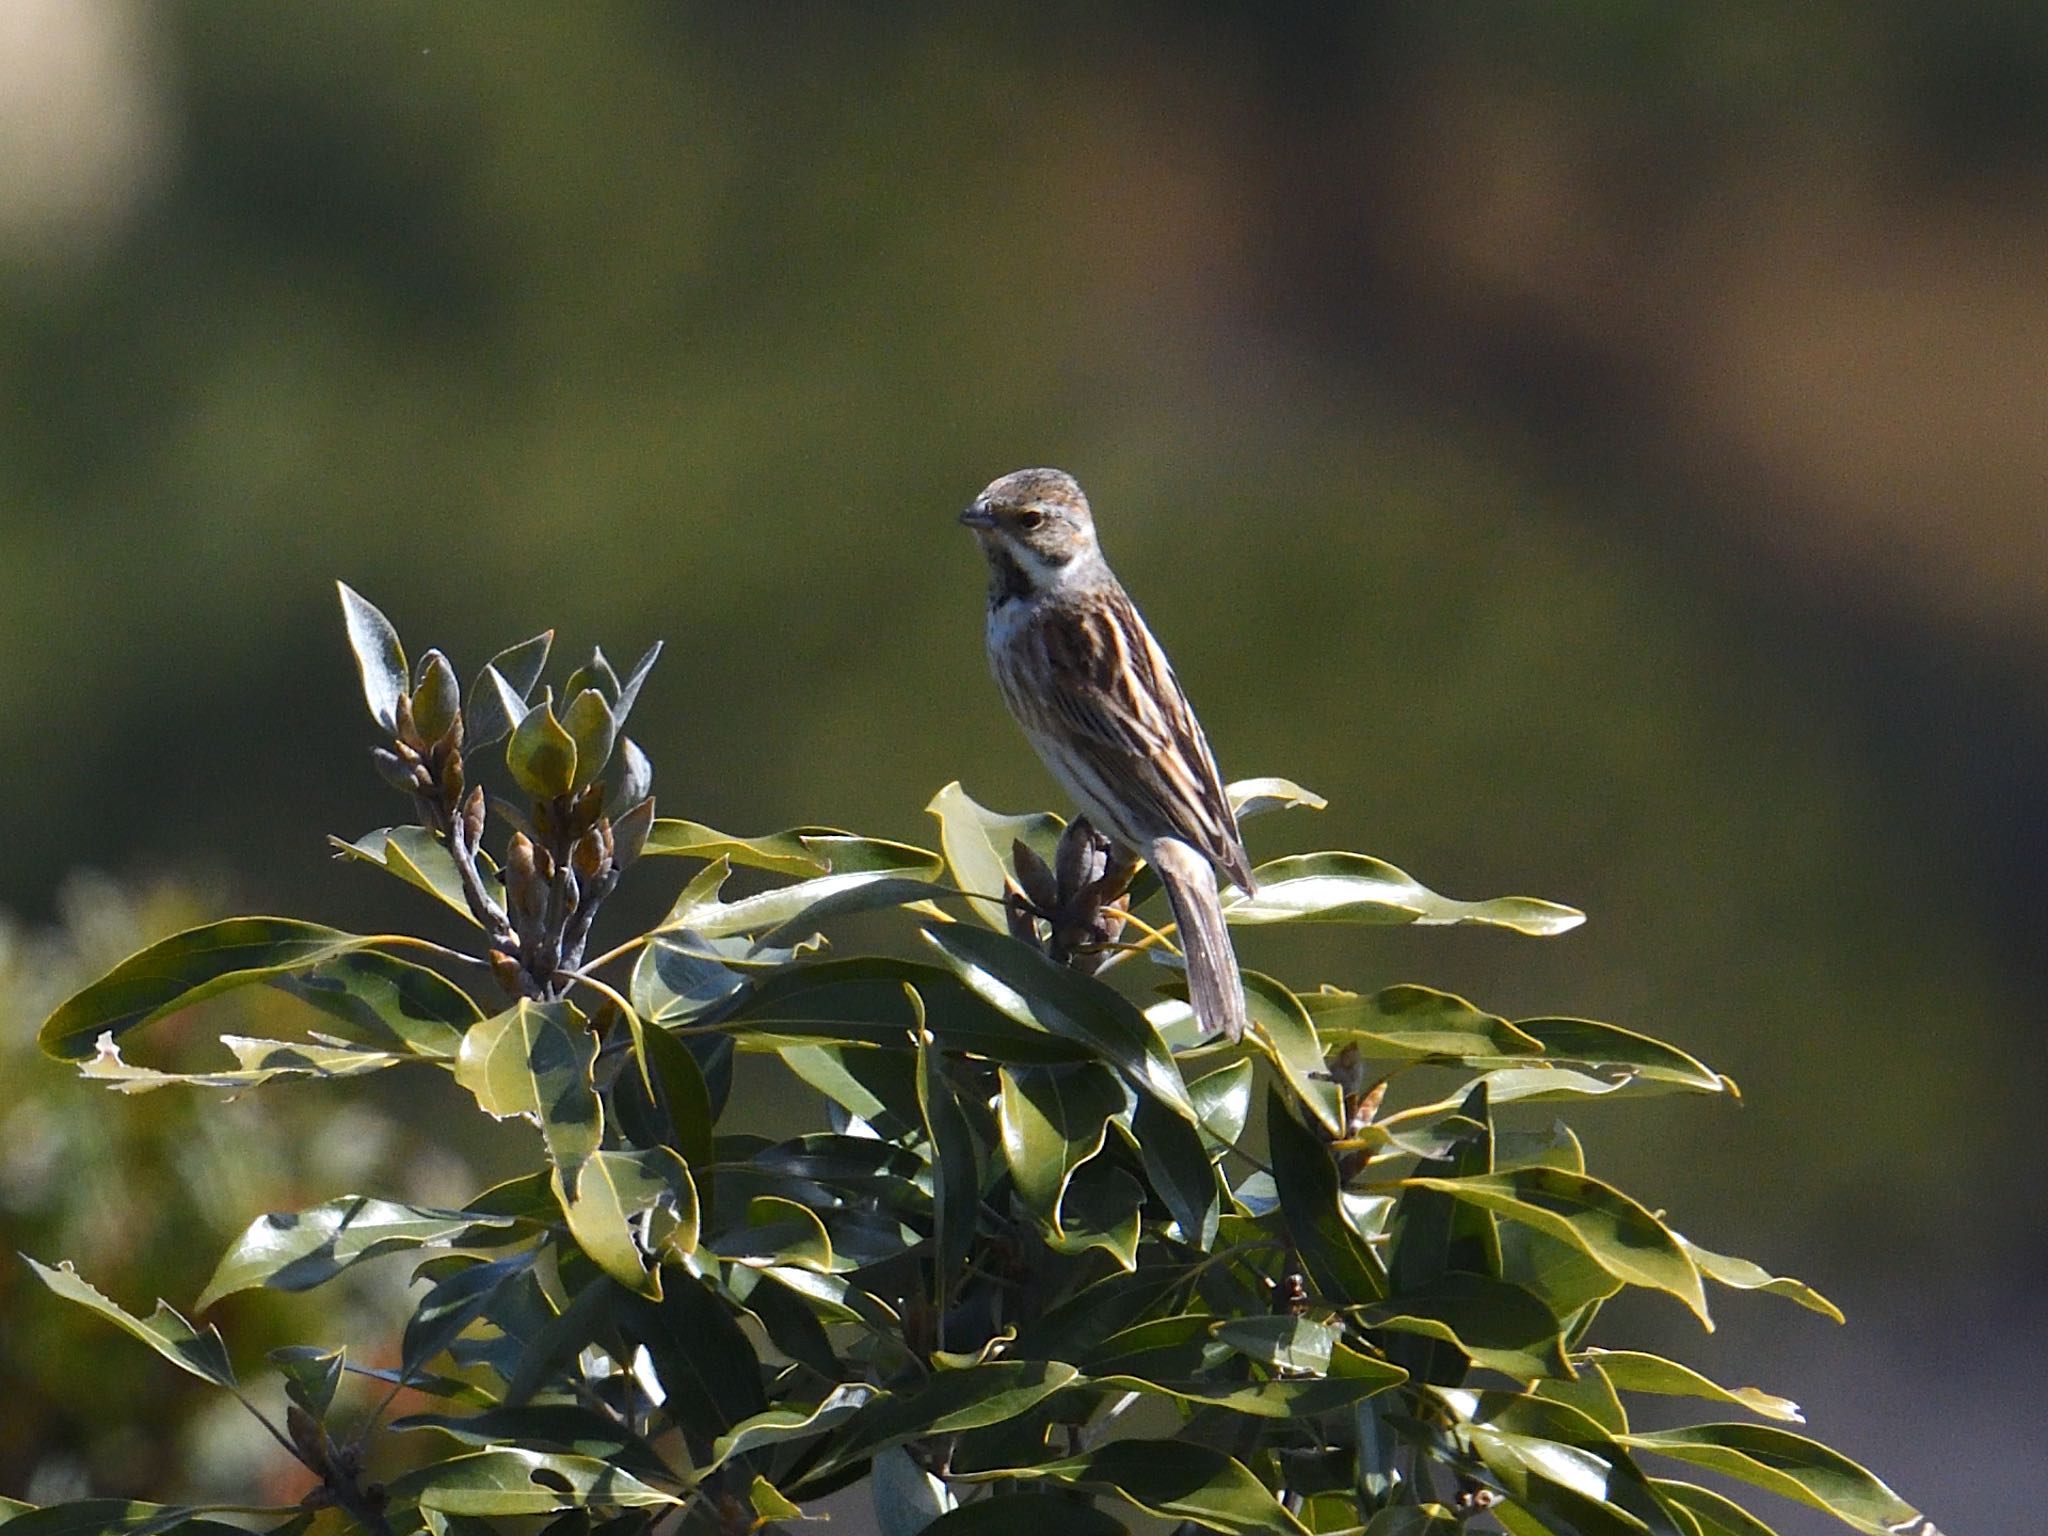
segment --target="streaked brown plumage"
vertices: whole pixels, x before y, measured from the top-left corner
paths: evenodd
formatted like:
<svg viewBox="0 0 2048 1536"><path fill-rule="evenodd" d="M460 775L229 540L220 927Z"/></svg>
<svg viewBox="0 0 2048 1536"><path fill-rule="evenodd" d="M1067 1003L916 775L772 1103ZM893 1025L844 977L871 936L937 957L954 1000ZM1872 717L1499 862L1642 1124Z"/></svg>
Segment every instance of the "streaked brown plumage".
<svg viewBox="0 0 2048 1536"><path fill-rule="evenodd" d="M961 516L980 538L991 569L987 634L989 662L1006 702L1039 755L1097 828L1150 863L1162 880L1180 928L1195 1012L1205 1027L1236 1040L1246 1024L1242 983L1217 896L1217 871L1248 892L1255 888L1250 864L1208 743L1164 653L1099 551L1089 504L1075 479L1057 469L1028 469L996 479Z"/></svg>

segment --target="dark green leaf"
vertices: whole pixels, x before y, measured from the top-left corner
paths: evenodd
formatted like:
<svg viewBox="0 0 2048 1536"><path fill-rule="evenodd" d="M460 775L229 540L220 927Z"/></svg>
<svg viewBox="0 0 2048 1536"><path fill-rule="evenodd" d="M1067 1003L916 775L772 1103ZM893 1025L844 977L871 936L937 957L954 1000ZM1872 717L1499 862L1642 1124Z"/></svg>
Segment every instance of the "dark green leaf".
<svg viewBox="0 0 2048 1536"><path fill-rule="evenodd" d="M372 718L387 731L395 731L397 705L406 688L409 675L407 663L395 629L380 611L346 584L336 582L349 641L360 673L364 694Z"/></svg>
<svg viewBox="0 0 2048 1536"><path fill-rule="evenodd" d="M982 1190L972 1130L945 1072L943 1058L925 1029L919 1027L917 1051L917 1099L927 1144L931 1147L934 1221L934 1295L940 1299L941 1313L972 1247ZM912 1000L922 1017L922 1004L913 991Z"/></svg>
<svg viewBox="0 0 2048 1536"><path fill-rule="evenodd" d="M1700 1536L1777 1536L1772 1528L1720 1494L1699 1486L1675 1480L1651 1479L1651 1485L1667 1505L1682 1509L1699 1528ZM1925 1536L1935 1536L1930 1530Z"/></svg>
<svg viewBox="0 0 2048 1536"><path fill-rule="evenodd" d="M975 899L969 903L980 920L1000 932L1008 932L1001 902L1006 883L1011 877L1012 842L1021 840L1050 864L1065 823L1050 814L1003 815L980 805L955 781L939 791L925 809L940 823L941 849L956 885Z"/></svg>
<svg viewBox="0 0 2048 1536"><path fill-rule="evenodd" d="M635 963L630 986L630 1000L646 1022L656 1025L693 1022L739 992L745 985L745 976L704 950L688 932L677 934L657 934L643 947Z"/></svg>
<svg viewBox="0 0 2048 1536"><path fill-rule="evenodd" d="M314 1346L294 1345L269 1350L266 1358L278 1367L284 1376L288 1398L317 1420L324 1419L344 1371L345 1359L342 1349L322 1349Z"/></svg>
<svg viewBox="0 0 2048 1536"><path fill-rule="evenodd" d="M916 1438L960 1432L1002 1422L1019 1416L1078 1378L1073 1366L1053 1361L1005 1361L939 1371L905 1392L880 1395L863 1406L832 1444L818 1472L862 1460L883 1449Z"/></svg>
<svg viewBox="0 0 2048 1536"><path fill-rule="evenodd" d="M1189 1082L1188 1089L1204 1137L1209 1140L1212 1152L1241 1141L1249 1117L1250 1099L1255 1073L1252 1061L1247 1058L1230 1063Z"/></svg>
<svg viewBox="0 0 2048 1536"><path fill-rule="evenodd" d="M1443 1341L1462 1351L1477 1365L1520 1379L1566 1376L1569 1372L1561 1344L1562 1323L1539 1298L1518 1285L1481 1275L1454 1272L1441 1274L1427 1284L1408 1288L1367 1310L1360 1319L1368 1326Z"/></svg>
<svg viewBox="0 0 2048 1536"><path fill-rule="evenodd" d="M450 1246L479 1228L510 1228L516 1224L511 1218L492 1218L466 1212L425 1208L351 1195L299 1212L271 1213L258 1217L224 1255L195 1306L202 1311L224 1296L258 1286L285 1291L301 1291L318 1286L357 1262L398 1249Z"/></svg>
<svg viewBox="0 0 2048 1536"><path fill-rule="evenodd" d="M1226 920L1239 924L1297 921L1443 925L1474 923L1507 928L1530 935L1560 934L1584 922L1582 911L1533 898L1507 897L1477 902L1456 901L1437 894L1390 864L1353 852L1324 852L1280 858L1257 868L1258 894L1225 899Z"/></svg>
<svg viewBox="0 0 2048 1536"><path fill-rule="evenodd" d="M1624 1436L1621 1443L1703 1466L1827 1512L1868 1536L1892 1536L1921 1519L1919 1512L1856 1462L1813 1440L1770 1426L1726 1422Z"/></svg>
<svg viewBox="0 0 2048 1536"><path fill-rule="evenodd" d="M438 1281L421 1300L404 1330L401 1353L404 1377L411 1379L458 1338L473 1323L483 1316L505 1287L517 1281L530 1270L537 1254L530 1249L495 1261L471 1263Z"/></svg>
<svg viewBox="0 0 2048 1536"><path fill-rule="evenodd" d="M1003 1152L1020 1196L1055 1231L1060 1230L1059 1207L1074 1170L1101 1152L1110 1119L1126 1108L1127 1093L1115 1074L1095 1062L1063 1066L1003 1068L996 1112Z"/></svg>
<svg viewBox="0 0 2048 1536"><path fill-rule="evenodd" d="M1138 1092L1155 1098L1192 1123L1195 1114L1176 1063L1152 1023L1125 998L1102 983L1051 961L1008 935L983 932L962 924L924 927L923 934L971 990L1008 1017L1082 1044L1120 1071Z"/></svg>
<svg viewBox="0 0 2048 1536"><path fill-rule="evenodd" d="M767 1408L740 1423L717 1439L702 1473L707 1474L734 1457L770 1446L818 1436L842 1424L876 1396L876 1389L861 1383L836 1386L816 1406Z"/></svg>
<svg viewBox="0 0 2048 1536"><path fill-rule="evenodd" d="M499 1119L522 1115L539 1125L556 1169L573 1169L598 1148L602 1133L601 1108L590 1077L597 1044L575 1007L565 1002L542 1003L523 998L504 1012L472 1027L464 1037L456 1059L455 1080L473 1093L482 1109Z"/></svg>
<svg viewBox="0 0 2048 1536"><path fill-rule="evenodd" d="M211 1326L198 1330L178 1312L160 1299L152 1317L145 1320L128 1313L79 1276L68 1261L52 1269L23 1256L37 1276L55 1294L89 1309L141 1341L180 1368L207 1381L233 1389L235 1377L219 1333Z"/></svg>
<svg viewBox="0 0 2048 1536"><path fill-rule="evenodd" d="M657 640L639 658L620 683L617 694L613 701L616 717L622 727L635 704L646 680L663 649L663 643Z"/></svg>
<svg viewBox="0 0 2048 1536"><path fill-rule="evenodd" d="M1130 1138L1138 1153L1148 1181L1174 1218L1182 1241L1206 1252L1214 1244L1220 1213L1218 1177L1197 1127L1150 1096L1139 1096L1130 1121Z"/></svg>
<svg viewBox="0 0 2048 1536"><path fill-rule="evenodd" d="M1319 1375L1326 1374L1341 1331L1336 1324L1309 1317L1277 1314L1226 1319L1213 1324L1214 1336L1233 1349L1270 1368L1286 1372Z"/></svg>
<svg viewBox="0 0 2048 1536"><path fill-rule="evenodd" d="M1347 1307L1384 1299L1387 1282L1378 1260L1343 1213L1338 1172L1327 1147L1291 1114L1276 1091L1269 1090L1267 1109L1269 1150L1286 1230L1313 1284L1330 1306Z"/></svg>
<svg viewBox="0 0 2048 1536"><path fill-rule="evenodd" d="M506 658L513 653L507 652L485 666L469 691L469 706L465 714L464 746L467 751L475 751L500 741L526 713L526 698L538 676L537 668L533 678L524 682L506 670ZM545 652L553 632L534 638L541 643L540 660L544 666Z"/></svg>
<svg viewBox="0 0 2048 1536"><path fill-rule="evenodd" d="M512 1446L599 1458L643 1478L673 1475L643 1439L623 1427L616 1419L579 1404L554 1403L496 1407L471 1415L417 1414L393 1420L389 1428L398 1431L437 1430L462 1443L481 1446Z"/></svg>
<svg viewBox="0 0 2048 1536"><path fill-rule="evenodd" d="M767 1409L758 1359L728 1304L706 1285L684 1273L671 1275L659 1302L631 1295L620 1297L619 1315L631 1338L647 1347L667 1397L667 1411L701 1448Z"/></svg>
<svg viewBox="0 0 2048 1536"><path fill-rule="evenodd" d="M247 1506L190 1505L162 1505L113 1499L85 1499L36 1508L10 1500L0 1501L0 1522L18 1536L248 1536L243 1526L202 1517L205 1511L219 1509L246 1512Z"/></svg>

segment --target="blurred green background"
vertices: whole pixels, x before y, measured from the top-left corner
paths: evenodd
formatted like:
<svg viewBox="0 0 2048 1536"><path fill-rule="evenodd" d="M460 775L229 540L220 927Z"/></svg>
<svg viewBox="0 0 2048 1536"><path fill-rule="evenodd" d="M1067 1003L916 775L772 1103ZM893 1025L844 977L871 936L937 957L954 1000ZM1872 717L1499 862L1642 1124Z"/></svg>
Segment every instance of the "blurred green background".
<svg viewBox="0 0 2048 1536"><path fill-rule="evenodd" d="M223 1243L256 1212L361 1189L459 1200L479 1149L438 1150L439 1100L288 1087L232 1107L89 1092L26 1043L50 1000L171 923L234 908L388 922L392 891L321 847L403 814L375 778L330 584L341 575L463 666L549 623L569 648L670 646L636 717L664 810L747 832L815 820L928 842L923 802L951 777L1003 807L1057 803L984 676L979 558L952 513L1000 471L1051 462L1089 486L1112 557L1178 662L1230 776L1283 772L1329 795L1329 812L1256 824L1254 853L1360 846L1462 897L1528 891L1586 907L1586 929L1540 945L1496 933L1249 934L1246 961L1303 983L1432 982L1506 1013L1583 1012L1674 1038L1741 1080L1747 1104L1592 1105L1580 1120L1596 1160L1697 1238L1810 1280L1849 1310L1847 1331L1770 1302L1727 1300L1713 1341L1654 1310L1639 1323L1724 1380L1761 1381L1956 1532L2004 1529L2048 1488L2037 1386L2048 1352L2039 1270L2048 1198L2036 1136L2048 881L2048 9L2006 1L1750 4L793 7L11 0L0 11L0 779L8 809L0 1220L8 1246L76 1260L130 1306L194 1295ZM0 1270L0 1352L18 1432L0 1435L0 1489L37 1496L246 1488L249 1462L140 1348L71 1318ZM273 1315L221 1310L267 1343Z"/></svg>

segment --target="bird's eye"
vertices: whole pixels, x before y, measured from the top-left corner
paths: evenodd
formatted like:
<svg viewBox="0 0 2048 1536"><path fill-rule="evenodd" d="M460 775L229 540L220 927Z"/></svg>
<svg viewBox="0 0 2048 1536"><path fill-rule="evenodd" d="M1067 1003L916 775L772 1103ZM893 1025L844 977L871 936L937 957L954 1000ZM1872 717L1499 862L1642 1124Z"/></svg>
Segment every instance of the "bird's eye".
<svg viewBox="0 0 2048 1536"><path fill-rule="evenodd" d="M1041 510L1034 508L1026 508L1019 512L1017 519L1018 526L1027 531L1035 530L1045 522L1046 514Z"/></svg>

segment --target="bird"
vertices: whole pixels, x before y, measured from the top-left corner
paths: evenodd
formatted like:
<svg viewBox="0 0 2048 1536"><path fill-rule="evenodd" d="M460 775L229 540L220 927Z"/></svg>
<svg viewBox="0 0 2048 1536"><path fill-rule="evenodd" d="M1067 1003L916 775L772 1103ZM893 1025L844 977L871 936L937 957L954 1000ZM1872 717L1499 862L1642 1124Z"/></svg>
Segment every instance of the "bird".
<svg viewBox="0 0 2048 1536"><path fill-rule="evenodd" d="M1008 473L989 484L959 516L977 535L990 572L986 629L987 659L1004 700L1036 752L1090 822L1132 858L1142 858L1160 877L1179 929L1192 1007L1204 1033L1240 1040L1248 1022L1241 975L1223 915L1218 875L1250 895L1258 886L1209 743L1165 654L1101 552L1090 505L1076 478L1060 469L1032 468Z"/></svg>

